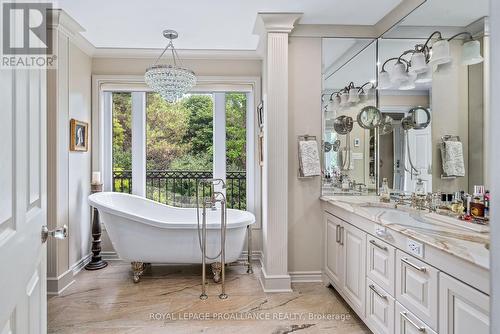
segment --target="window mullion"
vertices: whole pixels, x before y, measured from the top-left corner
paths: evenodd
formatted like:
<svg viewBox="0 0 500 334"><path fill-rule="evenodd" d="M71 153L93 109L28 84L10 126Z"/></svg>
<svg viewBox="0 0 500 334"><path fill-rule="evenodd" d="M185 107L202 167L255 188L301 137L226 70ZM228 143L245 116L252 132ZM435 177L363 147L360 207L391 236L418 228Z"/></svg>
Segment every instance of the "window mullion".
<svg viewBox="0 0 500 334"><path fill-rule="evenodd" d="M226 97L224 92L216 92L214 95L214 108L213 131L213 174L214 178L218 178L226 180L226 112L225 108L226 104ZM225 189L217 186L216 190L225 193Z"/></svg>
<svg viewBox="0 0 500 334"><path fill-rule="evenodd" d="M132 193L136 195L145 197L146 191L146 92L132 92L132 125L131 123L132 131Z"/></svg>

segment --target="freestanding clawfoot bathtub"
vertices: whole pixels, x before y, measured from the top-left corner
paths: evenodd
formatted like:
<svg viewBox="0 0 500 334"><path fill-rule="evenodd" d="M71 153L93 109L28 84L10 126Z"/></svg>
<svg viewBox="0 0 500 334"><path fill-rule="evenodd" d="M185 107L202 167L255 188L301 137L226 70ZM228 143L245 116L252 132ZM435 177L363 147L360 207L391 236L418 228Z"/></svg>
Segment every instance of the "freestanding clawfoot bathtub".
<svg viewBox="0 0 500 334"><path fill-rule="evenodd" d="M92 194L88 198L89 204L99 210L101 220L104 224L114 249L122 260L131 261L134 274L134 282L138 282L146 263L153 264L201 264L201 253L198 236L197 213L196 208L179 208L166 205L141 197L124 193L106 192ZM252 213L240 210L228 209L227 214L226 250L225 258L227 263L236 261L240 256L242 252L248 227L256 221ZM216 210L207 209L207 256L216 257L220 250L220 208ZM221 260L216 259L206 261L213 265Z"/></svg>

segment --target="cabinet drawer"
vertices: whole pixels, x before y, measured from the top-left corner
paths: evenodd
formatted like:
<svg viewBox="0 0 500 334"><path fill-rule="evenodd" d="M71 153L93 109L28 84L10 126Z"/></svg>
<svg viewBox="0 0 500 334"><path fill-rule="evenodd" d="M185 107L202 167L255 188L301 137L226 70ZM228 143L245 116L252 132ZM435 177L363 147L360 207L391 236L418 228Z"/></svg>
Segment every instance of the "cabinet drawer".
<svg viewBox="0 0 500 334"><path fill-rule="evenodd" d="M396 302L395 309L395 334L437 334L430 327L419 319L400 304L401 303Z"/></svg>
<svg viewBox="0 0 500 334"><path fill-rule="evenodd" d="M368 236L367 241L367 276L386 291L393 297L395 294L395 248L388 244L374 237Z"/></svg>
<svg viewBox="0 0 500 334"><path fill-rule="evenodd" d="M433 330L437 331L438 293L438 270L431 266L413 257L398 250L396 254L396 297L397 301L423 321L429 325Z"/></svg>
<svg viewBox="0 0 500 334"><path fill-rule="evenodd" d="M439 297L440 309L439 332L442 334L487 334L490 332L489 305L489 296L486 295L463 283L443 273L440 273L440 286L439 290L440 298Z"/></svg>
<svg viewBox="0 0 500 334"><path fill-rule="evenodd" d="M366 289L367 293L366 312L366 322L372 331L376 334L394 334L394 313L395 309L394 306L395 300L390 295L374 282L367 277L367 285Z"/></svg>

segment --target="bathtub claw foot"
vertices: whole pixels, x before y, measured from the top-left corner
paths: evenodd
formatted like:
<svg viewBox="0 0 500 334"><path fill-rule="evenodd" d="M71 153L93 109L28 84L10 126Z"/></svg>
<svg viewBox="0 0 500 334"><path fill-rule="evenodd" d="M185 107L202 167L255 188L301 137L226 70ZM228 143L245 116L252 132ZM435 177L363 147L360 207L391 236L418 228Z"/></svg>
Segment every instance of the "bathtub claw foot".
<svg viewBox="0 0 500 334"><path fill-rule="evenodd" d="M220 262L216 262L211 264L211 267L213 275L213 279L214 283L220 283L221 279L221 273L222 269L221 264Z"/></svg>
<svg viewBox="0 0 500 334"><path fill-rule="evenodd" d="M133 262L131 263L133 274L133 281L134 283L138 283L140 281L140 277L141 277L144 271L144 263L140 262Z"/></svg>

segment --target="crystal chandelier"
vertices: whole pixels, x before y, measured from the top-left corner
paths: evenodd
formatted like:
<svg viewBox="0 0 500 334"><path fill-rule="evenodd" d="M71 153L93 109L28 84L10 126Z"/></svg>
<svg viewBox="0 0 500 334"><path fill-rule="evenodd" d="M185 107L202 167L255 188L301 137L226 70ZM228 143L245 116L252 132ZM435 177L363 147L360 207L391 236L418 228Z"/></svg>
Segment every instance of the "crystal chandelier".
<svg viewBox="0 0 500 334"><path fill-rule="evenodd" d="M194 72L180 66L180 59L173 45L173 40L178 37L178 33L173 30L163 30L163 36L169 40L169 42L154 64L148 68L145 73L145 81L147 85L162 96L162 98L169 102L173 102L182 97L187 92L191 90L196 83L196 77ZM168 49L171 49L173 64L158 64L159 61Z"/></svg>

